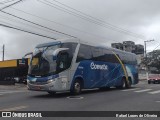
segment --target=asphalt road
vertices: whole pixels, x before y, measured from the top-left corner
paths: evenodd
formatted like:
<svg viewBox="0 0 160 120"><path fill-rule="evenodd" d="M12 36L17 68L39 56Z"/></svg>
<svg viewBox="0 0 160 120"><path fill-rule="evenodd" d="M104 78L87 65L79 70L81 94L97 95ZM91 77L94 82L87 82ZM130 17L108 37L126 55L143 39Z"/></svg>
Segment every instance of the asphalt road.
<svg viewBox="0 0 160 120"><path fill-rule="evenodd" d="M80 95L76 98L70 98L70 94L66 92L67 93L59 93L53 96L52 96L45 92L28 91L25 86L17 87L5 87L5 90L1 85L0 88L0 111L160 111L160 84L147 84L147 81L140 81L139 84L134 86L130 89L126 89L122 90L113 88L110 89L105 91L101 91L97 89L93 90L83 91L81 95ZM144 119L150 120L152 118L142 118L139 120L146 120ZM96 119L98 118L92 118L92 120ZM109 118L114 120L116 118ZM56 118L59 119L63 119L61 118ZM46 119L50 119L52 118L48 118ZM135 119L134 117L133 120Z"/></svg>

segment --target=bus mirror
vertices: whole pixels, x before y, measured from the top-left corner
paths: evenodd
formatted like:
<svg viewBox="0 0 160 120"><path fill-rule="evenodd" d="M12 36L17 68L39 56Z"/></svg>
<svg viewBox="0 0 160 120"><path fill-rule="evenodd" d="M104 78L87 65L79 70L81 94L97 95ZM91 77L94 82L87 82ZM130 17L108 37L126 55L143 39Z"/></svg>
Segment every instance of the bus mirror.
<svg viewBox="0 0 160 120"><path fill-rule="evenodd" d="M25 64L25 59L26 58L22 57L22 64Z"/></svg>
<svg viewBox="0 0 160 120"><path fill-rule="evenodd" d="M33 53L34 52L30 52L26 54L25 54L23 58L27 57L25 56L31 55L32 57Z"/></svg>
<svg viewBox="0 0 160 120"><path fill-rule="evenodd" d="M25 63L25 57L29 55L33 55L33 52L30 52L26 54L22 57L22 63Z"/></svg>
<svg viewBox="0 0 160 120"><path fill-rule="evenodd" d="M53 60L56 60L57 58L57 54L58 56L59 52L68 50L70 48L60 48L56 49L53 53Z"/></svg>

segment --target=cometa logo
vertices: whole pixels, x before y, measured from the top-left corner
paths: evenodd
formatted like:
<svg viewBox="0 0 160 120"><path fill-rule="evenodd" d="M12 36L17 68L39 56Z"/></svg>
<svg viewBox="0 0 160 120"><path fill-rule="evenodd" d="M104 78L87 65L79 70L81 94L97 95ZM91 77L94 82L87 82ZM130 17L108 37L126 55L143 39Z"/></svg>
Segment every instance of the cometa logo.
<svg viewBox="0 0 160 120"><path fill-rule="evenodd" d="M102 65L95 64L93 61L90 65L91 69L104 70L108 70L108 66L104 64Z"/></svg>

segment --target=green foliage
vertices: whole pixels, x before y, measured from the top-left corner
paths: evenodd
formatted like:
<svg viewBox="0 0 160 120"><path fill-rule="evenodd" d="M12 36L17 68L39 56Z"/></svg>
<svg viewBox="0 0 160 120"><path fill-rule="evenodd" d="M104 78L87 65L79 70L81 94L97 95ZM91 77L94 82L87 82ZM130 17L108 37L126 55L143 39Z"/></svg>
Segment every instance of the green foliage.
<svg viewBox="0 0 160 120"><path fill-rule="evenodd" d="M146 58L145 57L142 61L142 63L148 66L149 67L153 67L157 68L156 72L160 73L160 50L157 50L147 53Z"/></svg>

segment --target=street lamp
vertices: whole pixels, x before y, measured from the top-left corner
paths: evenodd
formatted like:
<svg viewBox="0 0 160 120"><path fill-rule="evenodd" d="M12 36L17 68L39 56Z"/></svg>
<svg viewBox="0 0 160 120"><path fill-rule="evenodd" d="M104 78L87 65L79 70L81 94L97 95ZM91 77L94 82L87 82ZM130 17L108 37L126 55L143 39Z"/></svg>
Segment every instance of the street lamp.
<svg viewBox="0 0 160 120"><path fill-rule="evenodd" d="M144 41L144 55L145 61L147 62L146 49L146 44L147 42L151 42L155 40L153 39L154 40L150 40ZM146 77L148 81L149 75L148 71L148 67L147 63L145 64L146 68Z"/></svg>

